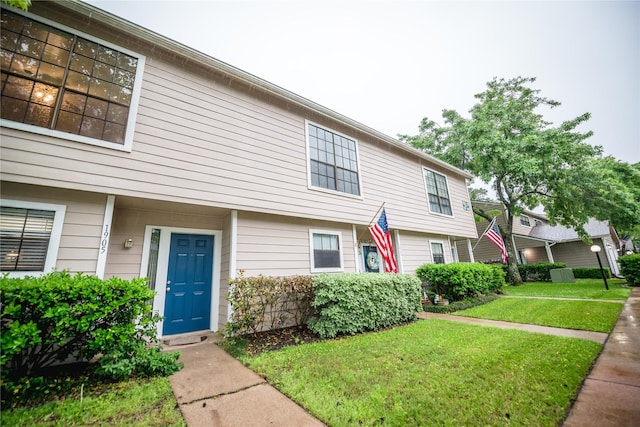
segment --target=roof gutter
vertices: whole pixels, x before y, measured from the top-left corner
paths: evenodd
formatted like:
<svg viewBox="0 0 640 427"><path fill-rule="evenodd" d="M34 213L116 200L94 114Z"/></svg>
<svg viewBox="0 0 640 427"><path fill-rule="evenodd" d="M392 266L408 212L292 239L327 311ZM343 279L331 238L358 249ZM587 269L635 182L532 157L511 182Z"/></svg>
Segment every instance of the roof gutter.
<svg viewBox="0 0 640 427"><path fill-rule="evenodd" d="M79 0L68 0L64 2L57 2L58 6L69 9L112 27L125 30L130 34L152 44L154 44L169 50L173 53L200 64L215 69L236 79L257 87L265 91L345 125L389 144L408 153L422 158L443 168L469 179L475 178L472 174L451 165L439 159L414 148L409 145L325 107L233 66L145 28L108 12Z"/></svg>

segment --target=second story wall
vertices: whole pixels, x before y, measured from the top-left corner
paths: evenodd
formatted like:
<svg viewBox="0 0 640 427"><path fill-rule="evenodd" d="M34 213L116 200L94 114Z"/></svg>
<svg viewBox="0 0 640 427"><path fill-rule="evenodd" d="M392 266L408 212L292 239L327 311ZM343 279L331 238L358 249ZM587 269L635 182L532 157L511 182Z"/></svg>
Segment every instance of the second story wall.
<svg viewBox="0 0 640 427"><path fill-rule="evenodd" d="M464 176L442 167L420 155L395 147L371 134L292 101L222 73L96 21L87 24L87 17L70 13L54 3L36 3L30 16L43 15L83 34L139 54L145 60L131 150L118 150L16 129L3 128L2 161L2 180L184 203L366 225L384 201L391 228L469 237L477 236L471 211L463 208L469 204ZM359 194L353 195L319 189L310 184L309 123L354 141L356 146ZM452 212L446 215L430 212L424 177L424 168L444 176Z"/></svg>

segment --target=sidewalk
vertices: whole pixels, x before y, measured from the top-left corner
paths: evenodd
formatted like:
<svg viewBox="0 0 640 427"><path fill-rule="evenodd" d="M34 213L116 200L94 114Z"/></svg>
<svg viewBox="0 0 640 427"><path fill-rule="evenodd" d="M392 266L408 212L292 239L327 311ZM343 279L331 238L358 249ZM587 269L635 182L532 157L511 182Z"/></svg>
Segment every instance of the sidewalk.
<svg viewBox="0 0 640 427"><path fill-rule="evenodd" d="M612 332L609 337L601 354L585 381L576 401L568 417L564 423L564 427L599 427L640 426L640 287L634 287Z"/></svg>
<svg viewBox="0 0 640 427"><path fill-rule="evenodd" d="M172 346L169 350L182 352L179 362L184 363L184 369L169 377L175 395L185 420L190 427L205 426L209 427L268 426L325 426L321 422L313 417L302 408L271 386L262 378L246 367L215 344L215 334L209 333L206 340L199 343L179 346Z"/></svg>

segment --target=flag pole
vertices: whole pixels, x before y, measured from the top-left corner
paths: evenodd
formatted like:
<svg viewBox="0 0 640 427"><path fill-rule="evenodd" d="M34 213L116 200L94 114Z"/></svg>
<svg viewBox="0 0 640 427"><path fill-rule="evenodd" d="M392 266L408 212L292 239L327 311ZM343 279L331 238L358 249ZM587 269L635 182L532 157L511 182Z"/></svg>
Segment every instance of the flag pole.
<svg viewBox="0 0 640 427"><path fill-rule="evenodd" d="M384 207L386 203L386 202L387 201L383 202L379 209L376 212L370 221L368 225L369 227L374 220L375 220L379 213Z"/></svg>
<svg viewBox="0 0 640 427"><path fill-rule="evenodd" d="M367 231L371 225L371 224L376 218L380 212L384 207L386 203L386 201L382 203L382 204L376 212L370 221L367 226ZM362 234L366 233L366 231L362 232L357 237L357 241L360 241ZM358 242L353 242L356 243Z"/></svg>
<svg viewBox="0 0 640 427"><path fill-rule="evenodd" d="M477 242L476 243L472 248L472 252L487 232L493 225L496 220L497 217L494 217L480 237L479 237Z"/></svg>

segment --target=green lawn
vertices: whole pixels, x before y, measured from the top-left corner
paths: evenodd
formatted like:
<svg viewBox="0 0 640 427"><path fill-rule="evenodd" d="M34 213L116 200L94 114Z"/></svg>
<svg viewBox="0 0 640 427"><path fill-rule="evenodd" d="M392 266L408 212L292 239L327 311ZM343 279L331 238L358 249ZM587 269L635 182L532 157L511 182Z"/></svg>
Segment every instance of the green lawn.
<svg viewBox="0 0 640 427"><path fill-rule="evenodd" d="M527 298L501 298L484 305L454 313L454 315L547 326L609 333L613 328L624 305L617 302L604 302L569 300L535 299Z"/></svg>
<svg viewBox="0 0 640 427"><path fill-rule="evenodd" d="M57 400L42 405L30 407L21 407L11 410L3 410L1 414L2 425L11 426L61 426L84 425L117 426L186 426L179 409L167 377L166 378L136 379L114 384L95 390L83 389L82 401L80 388L62 400Z"/></svg>
<svg viewBox="0 0 640 427"><path fill-rule="evenodd" d="M375 425L404 426L426 425L449 426L502 426L506 425L557 426L563 419L580 384L602 347L595 342L430 319L385 331L287 348L248 359L250 367L330 426Z"/></svg>
<svg viewBox="0 0 640 427"><path fill-rule="evenodd" d="M602 279L577 279L576 283L527 282L523 285L519 286L507 286L503 288L503 292L507 295L520 296L536 296L566 298L604 299L611 300L626 300L631 292L631 288L626 286L620 286L626 282L621 279L608 279L609 291L606 290Z"/></svg>

